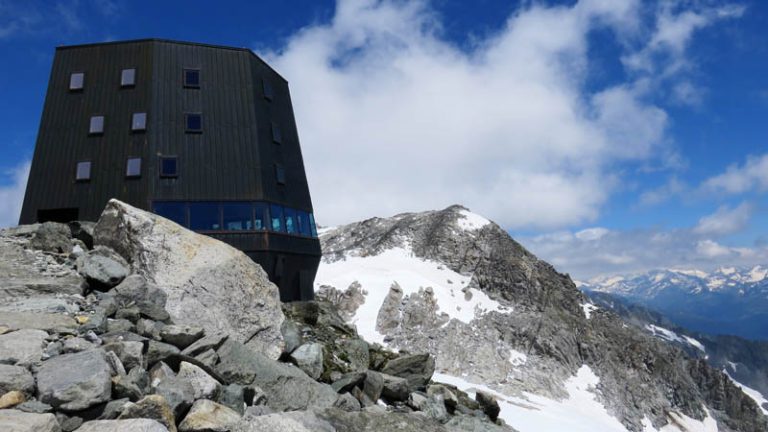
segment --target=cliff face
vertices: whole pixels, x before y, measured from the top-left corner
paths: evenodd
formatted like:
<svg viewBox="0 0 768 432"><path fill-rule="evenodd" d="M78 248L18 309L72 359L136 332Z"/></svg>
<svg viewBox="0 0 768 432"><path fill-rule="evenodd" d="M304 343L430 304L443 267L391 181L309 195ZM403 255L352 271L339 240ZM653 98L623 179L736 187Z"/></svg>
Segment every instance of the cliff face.
<svg viewBox="0 0 768 432"><path fill-rule="evenodd" d="M559 273L553 267L532 255L498 226L456 205L445 210L372 219L322 231L324 258L315 286L319 297L334 301L363 335L397 349L429 352L436 357L438 373L460 380L467 387L483 385L498 392L508 410L507 422L516 427L515 417L524 414L515 407L535 403L542 396L566 406L580 394L572 388L580 377L591 376L589 396L608 419L618 420L608 430L641 431L686 424L703 429L715 421L721 431L760 431L768 427L760 409L723 374L687 356L684 352L626 324L615 315L592 305L567 276Z"/></svg>

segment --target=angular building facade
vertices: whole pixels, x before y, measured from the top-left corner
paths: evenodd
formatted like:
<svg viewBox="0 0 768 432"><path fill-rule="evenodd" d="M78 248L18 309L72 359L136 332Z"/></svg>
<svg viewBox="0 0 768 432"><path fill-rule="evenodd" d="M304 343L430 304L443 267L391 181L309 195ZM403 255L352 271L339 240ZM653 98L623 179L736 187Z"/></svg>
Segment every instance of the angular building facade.
<svg viewBox="0 0 768 432"><path fill-rule="evenodd" d="M108 199L115 198L166 217L186 227L231 244L260 264L279 287L283 301L310 299L313 295L312 285L321 254L287 81L248 49L152 39L142 40L59 47L56 51L21 216L20 224L49 221L97 220Z"/></svg>

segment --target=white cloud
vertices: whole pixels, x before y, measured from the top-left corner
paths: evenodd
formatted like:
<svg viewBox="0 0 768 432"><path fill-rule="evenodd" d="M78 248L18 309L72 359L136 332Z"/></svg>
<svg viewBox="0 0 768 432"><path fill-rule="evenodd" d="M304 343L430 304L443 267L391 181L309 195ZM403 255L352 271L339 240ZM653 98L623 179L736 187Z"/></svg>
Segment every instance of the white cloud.
<svg viewBox="0 0 768 432"><path fill-rule="evenodd" d="M760 156L750 156L743 165L733 165L727 168L726 172L706 180L703 184L702 188L704 192L711 192L727 194L741 194L755 190L761 192L768 191L768 153Z"/></svg>
<svg viewBox="0 0 768 432"><path fill-rule="evenodd" d="M718 258L727 256L732 253L731 249L720 244L712 240L702 240L697 243L696 250L700 254L709 258Z"/></svg>
<svg viewBox="0 0 768 432"><path fill-rule="evenodd" d="M648 206L657 205L680 195L687 190L687 186L676 176L672 176L667 181L667 182L658 188L645 191L640 194L639 201L640 205Z"/></svg>
<svg viewBox="0 0 768 432"><path fill-rule="evenodd" d="M590 70L588 35L596 29L611 29L619 40L643 37L639 0L582 0L571 6L526 5L515 11L502 28L465 51L441 37L441 23L426 1L339 0L331 23L311 25L289 39L281 50L261 54L289 80L316 214L321 224L335 224L381 215L443 207L455 203L462 203L510 228L550 229L594 220L617 187L628 164L646 164L661 159L666 166L674 153L667 135L668 114L650 100L653 84L648 78L629 81L591 92L584 89ZM652 34L647 38L665 39L673 36Z"/></svg>
<svg viewBox="0 0 768 432"><path fill-rule="evenodd" d="M752 216L753 212L753 205L745 202L734 208L726 206L722 206L714 213L701 218L697 226L693 228L693 233L704 235L725 235L738 232L745 228Z"/></svg>
<svg viewBox="0 0 768 432"><path fill-rule="evenodd" d="M4 204L0 208L0 227L16 226L18 223L23 199L30 167L30 161L25 161L14 168L2 173L10 179L10 184L0 186L0 202Z"/></svg>

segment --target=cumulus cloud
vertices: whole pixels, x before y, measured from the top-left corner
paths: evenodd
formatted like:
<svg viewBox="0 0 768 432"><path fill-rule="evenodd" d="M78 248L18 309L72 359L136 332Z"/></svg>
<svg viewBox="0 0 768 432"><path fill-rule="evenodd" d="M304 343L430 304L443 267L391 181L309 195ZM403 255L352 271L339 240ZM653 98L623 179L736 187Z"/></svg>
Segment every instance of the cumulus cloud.
<svg viewBox="0 0 768 432"><path fill-rule="evenodd" d="M288 40L281 50L262 53L290 82L316 214L322 224L336 224L372 216L441 207L460 202L510 228L550 229L593 220L622 181L620 174L628 164L643 163L670 155L667 113L648 98L649 87L636 80L588 92L585 83L589 75L588 35L596 29L610 29L620 38L636 38L642 25L638 0L582 0L571 6L527 5L516 11L499 31L464 51L441 36L441 23L426 2L339 0L332 22L309 26ZM681 50L686 41L674 45Z"/></svg>
<svg viewBox="0 0 768 432"><path fill-rule="evenodd" d="M10 183L6 185L0 185L0 202L4 204L0 208L0 227L14 226L18 224L20 214L30 167L30 161L25 161L12 169L7 170L2 174L9 179Z"/></svg>
<svg viewBox="0 0 768 432"><path fill-rule="evenodd" d="M763 265L768 261L768 245L757 243L752 247L734 247L723 244L715 239L694 232L690 229L667 230L649 229L640 229L627 231L609 230L598 236L585 236L565 231L543 235L516 237L520 242L539 257L552 263L560 271L570 273L575 279L584 281L599 276L637 273L660 268L685 268L709 271L724 265L742 266Z"/></svg>
<svg viewBox="0 0 768 432"><path fill-rule="evenodd" d="M720 236L738 232L745 228L752 216L753 208L751 204L745 202L734 208L726 206L722 206L714 213L701 218L697 226L693 228L693 232L697 234Z"/></svg>
<svg viewBox="0 0 768 432"><path fill-rule="evenodd" d="M768 191L768 153L760 156L750 156L743 165L733 165L727 168L725 172L709 179L704 182L702 188L704 192L712 192L726 194L740 194L753 191L762 192Z"/></svg>

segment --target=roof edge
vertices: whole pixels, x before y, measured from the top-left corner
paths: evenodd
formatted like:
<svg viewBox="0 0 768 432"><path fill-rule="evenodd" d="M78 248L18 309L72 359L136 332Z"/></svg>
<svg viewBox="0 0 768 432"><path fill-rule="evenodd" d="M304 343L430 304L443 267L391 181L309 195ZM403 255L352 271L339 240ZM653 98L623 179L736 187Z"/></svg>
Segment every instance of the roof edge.
<svg viewBox="0 0 768 432"><path fill-rule="evenodd" d="M247 52L250 54L280 77L284 81L287 83L289 81L264 60L250 49L243 47L236 47L221 45L193 42L158 38L144 38L138 39L90 43L83 44L67 45L56 46L56 51L63 50L85 48L114 45L137 43L156 42L205 47L209 48L222 49Z"/></svg>

